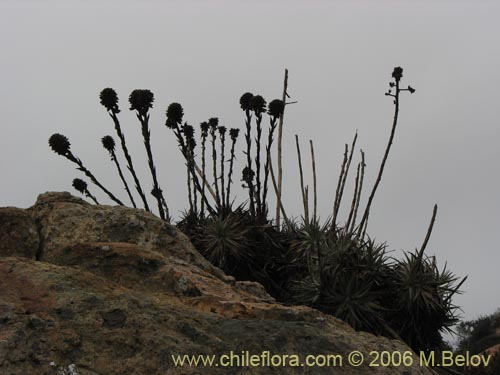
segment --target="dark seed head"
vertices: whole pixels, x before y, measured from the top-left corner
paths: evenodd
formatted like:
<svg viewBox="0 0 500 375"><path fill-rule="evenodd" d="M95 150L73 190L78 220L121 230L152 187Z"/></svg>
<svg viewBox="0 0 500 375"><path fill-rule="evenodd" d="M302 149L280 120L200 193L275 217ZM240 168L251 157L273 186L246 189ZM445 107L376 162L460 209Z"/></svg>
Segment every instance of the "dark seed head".
<svg viewBox="0 0 500 375"><path fill-rule="evenodd" d="M416 90L410 86L408 86L408 90L411 94L415 93Z"/></svg>
<svg viewBox="0 0 500 375"><path fill-rule="evenodd" d="M278 99L275 99L270 102L268 106L268 111L269 115L274 116L272 117L278 118L282 115L284 111L284 106L285 108L283 101Z"/></svg>
<svg viewBox="0 0 500 375"><path fill-rule="evenodd" d="M87 189L87 184L85 181L78 178L75 178L72 183L72 186L78 191L83 194L84 194Z"/></svg>
<svg viewBox="0 0 500 375"><path fill-rule="evenodd" d="M108 151L111 153L114 151L115 147L115 143L114 139L111 136L107 135L109 136L105 136L101 139L103 147Z"/></svg>
<svg viewBox="0 0 500 375"><path fill-rule="evenodd" d="M100 103L109 111L111 111L115 113L119 113L120 111L118 107L118 98L116 93L114 89L110 88L106 88L101 91L100 96Z"/></svg>
<svg viewBox="0 0 500 375"><path fill-rule="evenodd" d="M193 126L189 125L187 123L183 125L182 130L184 134L187 139L190 139L194 137L194 130Z"/></svg>
<svg viewBox="0 0 500 375"><path fill-rule="evenodd" d="M235 128L231 128L229 132L231 138L234 142L237 139L240 131L240 129Z"/></svg>
<svg viewBox="0 0 500 375"><path fill-rule="evenodd" d="M243 111L251 110L251 106L250 103L253 96L253 94L249 92L245 92L240 98L240 106Z"/></svg>
<svg viewBox="0 0 500 375"><path fill-rule="evenodd" d="M208 132L209 128L209 126L208 122L203 122L200 124L200 128L203 136L206 136Z"/></svg>
<svg viewBox="0 0 500 375"><path fill-rule="evenodd" d="M144 115L148 113L149 108L152 108L154 100L154 95L150 90L144 89L137 89L133 90L129 97L130 110L138 110L139 114Z"/></svg>
<svg viewBox="0 0 500 375"><path fill-rule="evenodd" d="M63 156L67 155L70 150L70 143L68 139L68 138L63 135L56 133L49 138L49 144L52 150L56 153Z"/></svg>
<svg viewBox="0 0 500 375"><path fill-rule="evenodd" d="M247 166L247 167L244 168L242 172L242 181L246 182L248 186L249 185L250 185L254 179L255 173L252 169Z"/></svg>
<svg viewBox="0 0 500 375"><path fill-rule="evenodd" d="M226 134L227 128L224 126L219 126L218 129L220 135L223 136Z"/></svg>
<svg viewBox="0 0 500 375"><path fill-rule="evenodd" d="M398 82L400 81L403 75L403 69L400 67L395 67L393 73L392 72L392 77Z"/></svg>
<svg viewBox="0 0 500 375"><path fill-rule="evenodd" d="M219 119L214 117L209 119L208 122L209 127L211 127L212 131L215 131L217 129L219 121Z"/></svg>
<svg viewBox="0 0 500 375"><path fill-rule="evenodd" d="M170 128L174 128L182 123L183 117L184 114L182 105L174 102L169 105L166 112L167 119L166 126Z"/></svg>
<svg viewBox="0 0 500 375"><path fill-rule="evenodd" d="M264 112L267 104L265 100L262 96L258 95L254 96L253 96L250 102L251 109L256 113L259 114Z"/></svg>

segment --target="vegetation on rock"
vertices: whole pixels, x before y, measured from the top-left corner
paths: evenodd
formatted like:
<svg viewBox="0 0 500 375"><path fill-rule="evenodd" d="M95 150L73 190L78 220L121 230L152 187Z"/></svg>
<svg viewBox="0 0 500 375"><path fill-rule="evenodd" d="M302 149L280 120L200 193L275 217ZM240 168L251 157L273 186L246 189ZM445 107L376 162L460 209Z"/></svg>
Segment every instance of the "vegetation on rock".
<svg viewBox="0 0 500 375"><path fill-rule="evenodd" d="M305 304L344 320L356 329L403 339L415 350L434 350L443 348L442 332L449 329L458 322L457 309L452 302L464 281L445 268L440 271L434 257L426 256L425 251L437 212L436 205L423 245L414 252L407 252L400 260L387 255L386 245L376 243L367 234L369 217L394 139L399 117L400 96L406 92L414 94L415 88L402 86L403 68L395 67L386 95L394 101L394 113L389 140L374 183L363 210L361 205L365 168L364 152L357 164L348 216L344 222L338 218L346 184L354 157L357 133L351 145L346 144L330 218L322 223L318 217L314 144L310 141L313 187L311 191L304 180L302 157L298 135L296 141L302 195L303 213L300 220L294 221L288 216L282 202L281 138L284 114L287 106L287 74L283 98L268 102L261 96L247 92L242 95L239 102L244 115L244 127L228 129L220 124L216 117L200 123L199 130L184 121L184 108L177 102L167 107L165 125L174 135L186 165L188 209L176 225L189 236L199 252L215 265L239 280L258 281L275 299L290 304ZM153 183L151 194L157 202L159 216L166 221L171 221L167 203L158 182L150 143L149 112L155 98L149 90L134 90L128 100L140 123ZM118 96L112 88L105 88L100 95L101 103L112 118L128 167L145 210L151 211L134 168L118 118ZM54 134L48 142L55 152L76 163L89 179L117 203L122 203L100 184L97 180L70 151L70 143L65 136ZM241 171L241 181L248 194L246 202L236 203L231 188L236 178L236 145L241 131L244 136L244 164ZM105 137L102 143L115 163L133 206L135 202L119 165L113 139ZM82 181L74 185L82 194L96 201ZM273 149L278 146L278 176L273 170ZM271 197L277 201L276 218L271 215ZM276 130L279 135L275 143Z"/></svg>

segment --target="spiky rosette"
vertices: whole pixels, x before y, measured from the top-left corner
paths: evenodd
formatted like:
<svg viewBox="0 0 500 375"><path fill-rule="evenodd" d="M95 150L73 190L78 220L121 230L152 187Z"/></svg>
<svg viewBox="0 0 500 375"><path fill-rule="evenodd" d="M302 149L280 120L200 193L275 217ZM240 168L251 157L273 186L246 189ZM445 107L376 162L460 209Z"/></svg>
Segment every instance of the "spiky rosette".
<svg viewBox="0 0 500 375"><path fill-rule="evenodd" d="M56 153L60 155L65 156L70 152L70 145L71 145L68 139L68 138L61 134L57 133L54 133L49 139L49 144L52 150Z"/></svg>
<svg viewBox="0 0 500 375"><path fill-rule="evenodd" d="M245 111L253 109L251 107L251 101L253 97L253 94L249 92L245 92L240 98L240 105L241 109Z"/></svg>
<svg viewBox="0 0 500 375"><path fill-rule="evenodd" d="M113 153L115 148L115 143L114 139L111 136L107 135L109 136L104 136L101 140L103 146L108 152Z"/></svg>
<svg viewBox="0 0 500 375"><path fill-rule="evenodd" d="M110 88L106 88L101 91L99 98L100 96L100 103L109 111L111 111L115 113L119 113L120 111L118 107L118 97L114 89Z"/></svg>
<svg viewBox="0 0 500 375"><path fill-rule="evenodd" d="M211 217L204 225L200 234L197 238L198 245L203 255L213 264L227 272L232 272L239 266L250 263L252 261L247 237L248 227L241 219L238 215L230 214L223 218L218 215Z"/></svg>
<svg viewBox="0 0 500 375"><path fill-rule="evenodd" d="M136 89L132 91L129 97L130 110L138 110L139 114L143 115L147 114L148 110L153 107L154 97L153 93L149 90L145 89Z"/></svg>
<svg viewBox="0 0 500 375"><path fill-rule="evenodd" d="M268 106L268 114L272 116L272 117L279 118L283 114L285 105L284 105L283 101L279 99L275 99L270 102Z"/></svg>

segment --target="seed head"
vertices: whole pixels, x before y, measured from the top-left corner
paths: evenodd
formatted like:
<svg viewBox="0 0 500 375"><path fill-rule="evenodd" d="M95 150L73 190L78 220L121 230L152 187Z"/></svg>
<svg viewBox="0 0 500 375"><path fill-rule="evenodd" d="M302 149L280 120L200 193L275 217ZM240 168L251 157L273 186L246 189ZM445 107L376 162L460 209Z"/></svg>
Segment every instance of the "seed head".
<svg viewBox="0 0 500 375"><path fill-rule="evenodd" d="M224 126L219 126L218 129L220 135L223 136L226 134L227 128Z"/></svg>
<svg viewBox="0 0 500 375"><path fill-rule="evenodd" d="M251 106L250 103L253 96L253 94L249 92L245 92L240 98L240 106L243 111L251 110Z"/></svg>
<svg viewBox="0 0 500 375"><path fill-rule="evenodd" d="M144 115L148 113L149 108L152 108L154 100L154 95L150 90L144 89L137 89L133 90L129 97L130 110L138 110L139 114Z"/></svg>
<svg viewBox="0 0 500 375"><path fill-rule="evenodd" d="M166 124L166 126L172 129L181 124L183 119L184 114L182 105L174 102L169 105L166 112L167 119Z"/></svg>
<svg viewBox="0 0 500 375"><path fill-rule="evenodd" d="M75 178L72 183L72 186L78 191L83 194L86 192L87 188L87 184L85 181L78 178Z"/></svg>
<svg viewBox="0 0 500 375"><path fill-rule="evenodd" d="M186 123L186 124L183 125L182 130L184 134L187 139L190 139L194 137L194 128Z"/></svg>
<svg viewBox="0 0 500 375"><path fill-rule="evenodd" d="M254 95L250 101L250 104L251 108L255 113L259 114L264 112L267 104L265 100L262 96L258 95L255 96Z"/></svg>
<svg viewBox="0 0 500 375"><path fill-rule="evenodd" d="M111 136L107 135L109 136L105 136L101 139L103 147L109 152L111 153L114 151L115 147L115 143L114 139Z"/></svg>
<svg viewBox="0 0 500 375"><path fill-rule="evenodd" d="M255 173L252 169L247 166L247 167L244 168L242 172L242 181L246 182L248 186L249 185L250 185L254 179Z"/></svg>
<svg viewBox="0 0 500 375"><path fill-rule="evenodd" d="M400 67L395 67L393 73L392 72L392 77L394 78L396 82L399 82L403 76L403 69Z"/></svg>
<svg viewBox="0 0 500 375"><path fill-rule="evenodd" d="M208 132L209 128L209 126L208 122L205 121L200 124L200 128L203 136L206 136Z"/></svg>
<svg viewBox="0 0 500 375"><path fill-rule="evenodd" d="M52 150L56 153L60 155L66 156L70 150L70 143L68 139L68 138L61 134L57 133L54 133L49 139L49 144Z"/></svg>
<svg viewBox="0 0 500 375"><path fill-rule="evenodd" d="M276 118L280 118L284 111L285 106L282 100L276 99L270 102L268 106L268 114Z"/></svg>
<svg viewBox="0 0 500 375"><path fill-rule="evenodd" d="M109 111L111 111L115 113L119 113L120 111L118 107L118 97L114 89L110 88L106 88L101 91L100 96L100 103Z"/></svg>
<svg viewBox="0 0 500 375"><path fill-rule="evenodd" d="M208 120L208 124L212 129L214 131L216 130L218 126L219 120L218 118L214 117L215 118L211 118Z"/></svg>
<svg viewBox="0 0 500 375"><path fill-rule="evenodd" d="M234 142L237 139L240 131L240 129L235 128L231 128L229 132L231 138Z"/></svg>

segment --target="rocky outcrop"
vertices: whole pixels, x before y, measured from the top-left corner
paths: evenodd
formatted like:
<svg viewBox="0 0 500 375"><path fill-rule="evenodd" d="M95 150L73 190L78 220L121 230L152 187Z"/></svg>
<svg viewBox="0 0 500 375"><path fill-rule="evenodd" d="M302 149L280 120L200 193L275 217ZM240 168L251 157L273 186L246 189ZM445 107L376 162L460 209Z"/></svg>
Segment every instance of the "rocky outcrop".
<svg viewBox="0 0 500 375"><path fill-rule="evenodd" d="M360 350L368 359L370 351L410 351L402 342L355 331L343 322L307 307L282 305L273 300L258 283L236 281L208 263L193 247L186 236L154 216L138 209L91 205L66 193L48 193L40 196L34 206L26 210L8 208L0 209L0 337L0 374L53 375L61 373L85 375L166 374L431 374L430 370L419 366L416 357L412 367L369 367L367 363L359 367L352 367L346 362L349 351ZM307 354L318 355L338 354L344 356L342 367L223 367L175 367L172 355L223 355L232 352L241 356L243 350L255 355L267 350L272 354L298 354L303 362Z"/></svg>

